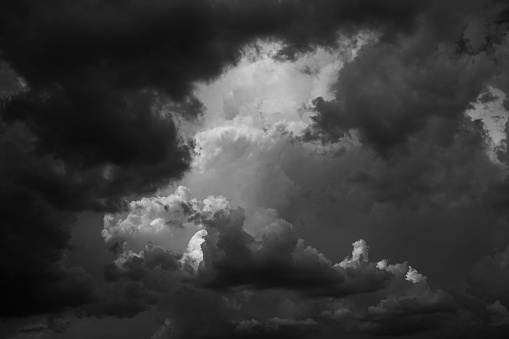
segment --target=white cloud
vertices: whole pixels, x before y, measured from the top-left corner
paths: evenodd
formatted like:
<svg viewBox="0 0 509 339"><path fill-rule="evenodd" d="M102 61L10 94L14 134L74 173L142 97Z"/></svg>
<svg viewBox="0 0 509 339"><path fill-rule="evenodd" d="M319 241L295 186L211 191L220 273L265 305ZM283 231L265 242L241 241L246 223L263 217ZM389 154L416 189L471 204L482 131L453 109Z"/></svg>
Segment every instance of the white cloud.
<svg viewBox="0 0 509 339"><path fill-rule="evenodd" d="M197 232L190 240L185 251L181 260L181 263L185 265L190 265L196 272L200 264L203 260L203 252L201 246L205 240L208 233L204 229Z"/></svg>
<svg viewBox="0 0 509 339"><path fill-rule="evenodd" d="M363 263L369 262L368 253L369 247L363 239L361 239L351 244L353 245L352 258L346 258L341 262L336 265L344 268L349 267L357 267Z"/></svg>

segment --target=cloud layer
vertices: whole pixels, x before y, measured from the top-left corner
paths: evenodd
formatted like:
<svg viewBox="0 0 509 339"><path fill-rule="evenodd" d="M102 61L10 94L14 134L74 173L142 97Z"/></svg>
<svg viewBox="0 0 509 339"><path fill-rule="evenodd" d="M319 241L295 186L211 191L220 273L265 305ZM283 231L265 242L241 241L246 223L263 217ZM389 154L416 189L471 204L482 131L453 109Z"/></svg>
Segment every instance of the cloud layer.
<svg viewBox="0 0 509 339"><path fill-rule="evenodd" d="M306 245L297 234L293 225L278 217L274 210L266 210L262 217L259 213L251 220L246 220L242 208L232 208L224 197L211 196L201 201L191 198L189 190L180 186L173 195L131 202L130 214L106 215L103 235L107 243L123 244L117 260L104 271L110 283L118 290L127 293L137 286L137 292L129 295L139 302L144 302L147 308L154 305L166 310L176 320L170 333L180 333L184 338L209 337L213 334L244 337L264 333L278 337L290 335L302 327L304 337L317 330L366 333L371 334L405 334L432 329L456 311L457 307L454 298L441 290L429 287L424 276L407 264L390 264L385 260L370 263L366 241L360 239L354 243L352 254L336 264L312 247ZM174 313L173 298L182 298L189 293L197 293L200 303L191 307L215 308L216 317L204 316L192 319L208 333L188 329L188 316ZM128 249L132 244L145 239L148 233L165 237L167 231L177 227L198 230L191 239L174 232L174 241L162 241L162 247L150 243L138 253ZM114 310L103 305L94 305L90 308L97 312ZM185 250L173 243L189 240ZM185 215L175 206L187 206ZM217 304L206 306L200 304L214 300ZM118 315L123 316L126 308L120 306ZM162 207L157 214L152 213L158 206ZM210 328L212 319L219 323ZM119 300L130 300L125 296Z"/></svg>
<svg viewBox="0 0 509 339"><path fill-rule="evenodd" d="M509 331L507 197L508 6L502 1L338 1L272 0L123 1L97 0L73 2L25 0L0 4L0 210L2 218L1 263L9 293L0 307L7 329L1 335L73 338L88 328L90 336L174 338L311 338L389 336L432 336L440 338L505 337ZM97 231L82 220L97 220L105 213L102 237L114 261L87 248L71 249L71 238ZM89 253L81 262L101 263L102 279L73 264L70 253ZM78 217L79 233L70 226ZM15 325L34 320L35 326Z"/></svg>

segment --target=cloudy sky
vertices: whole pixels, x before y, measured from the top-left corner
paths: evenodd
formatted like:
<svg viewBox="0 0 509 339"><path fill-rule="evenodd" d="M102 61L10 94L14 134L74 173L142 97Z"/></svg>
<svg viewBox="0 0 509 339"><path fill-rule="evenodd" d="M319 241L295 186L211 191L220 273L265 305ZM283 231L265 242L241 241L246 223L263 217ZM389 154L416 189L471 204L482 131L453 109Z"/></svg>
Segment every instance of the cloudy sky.
<svg viewBox="0 0 509 339"><path fill-rule="evenodd" d="M0 338L113 339L371 338L376 337L423 338L508 338L509 322L509 4L503 0L53 0L0 0L0 261L1 275Z"/></svg>

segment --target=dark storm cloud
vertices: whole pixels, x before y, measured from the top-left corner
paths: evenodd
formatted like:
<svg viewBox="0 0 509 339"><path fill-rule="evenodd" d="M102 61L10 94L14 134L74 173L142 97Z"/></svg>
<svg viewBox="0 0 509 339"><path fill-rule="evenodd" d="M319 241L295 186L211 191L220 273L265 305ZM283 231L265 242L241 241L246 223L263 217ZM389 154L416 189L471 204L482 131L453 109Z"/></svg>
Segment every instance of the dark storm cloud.
<svg viewBox="0 0 509 339"><path fill-rule="evenodd" d="M358 1L266 1L94 1L70 2L57 0L4 2L0 3L0 48L4 62L0 64L0 97L11 97L3 101L0 113L0 208L3 230L1 264L7 273L8 294L0 308L0 316L16 316L57 311L86 304L82 311L90 315L132 316L157 305L175 319L176 332L183 338L272 337L307 337L336 324L340 330L379 335L405 335L437 328L451 319L469 330L468 321L475 323L472 333L498 335L506 330L507 297L502 287L507 277L506 250L484 259L469 274L469 303L430 287L423 281L413 282L404 276L412 272L407 263L387 271L360 257L335 265L314 248L305 246L292 225L279 218L257 235L246 233L240 210L201 219L207 232L202 245L203 260L195 273L181 263L182 256L151 244L137 254L124 248L116 262L105 267L106 286L97 290L82 269L66 269L61 255L68 249L70 213L83 210L118 211L126 195L148 194L188 170L191 156L172 120L172 115L193 120L204 109L192 93L194 81L210 81L239 60L244 46L258 39L282 40L281 58L292 58L319 45L335 46L337 29L349 35L365 29L381 33L377 43L368 44L341 72L334 89L335 100L315 99L317 114L313 131L318 135L333 141L351 130L358 130L362 142L383 153L405 143L408 148L377 170L356 173L348 180L373 195L367 203L409 207L428 205L443 210L473 206L498 172L487 164L482 126L461 115L489 84L504 85L506 47L501 36L506 20L499 10L486 11L495 33L464 33L468 20L488 2ZM503 206L506 192L503 186L494 196ZM471 179L485 168L489 174L486 180ZM330 306L342 302L349 305L344 308ZM260 306L262 302L271 306L269 311ZM492 285L491 276L502 282ZM440 231L427 237L440 238Z"/></svg>
<svg viewBox="0 0 509 339"><path fill-rule="evenodd" d="M60 261L63 250L68 247L69 229L61 224L68 224L69 214L58 211L50 206L42 199L35 197L29 192L25 192L2 185L0 189L0 205L10 207L9 213L2 213L2 236L0 242L2 253L0 260L3 273L3 284L5 291L0 312L1 317L23 315L51 311L61 311L63 308L77 306L90 300L91 296L90 290L92 285L91 278L81 269L64 269Z"/></svg>
<svg viewBox="0 0 509 339"><path fill-rule="evenodd" d="M154 197L131 203L131 214L108 215L105 219L105 241L124 244L123 250L113 264L106 266L105 273L109 284L107 293L96 303L84 308L91 314L129 316L156 306L172 319L171 331L163 326L161 333L177 333L183 338L248 338L262 335L275 338L296 337L312 337L331 330L336 333L351 332L380 335L399 335L417 333L435 328L456 311L455 301L449 294L429 287L424 276L405 263L401 264L375 263L369 261L367 244L361 240L354 242L352 255L335 265L315 249L304 244L291 224L277 217L272 210L263 211L266 215L250 222L253 233L247 233L243 210L230 208L224 197L209 197L202 202L192 199L187 189L180 187L169 197ZM190 240L188 248L182 255L176 255L160 247L150 244L138 253L127 250L137 238L143 239L151 230L160 234L164 233L159 226L193 228L189 223L196 223L204 227ZM147 234L139 234L136 229Z"/></svg>
<svg viewBox="0 0 509 339"><path fill-rule="evenodd" d="M5 170L12 172L12 180L18 184L40 193L57 207L71 210L94 209L100 210L118 208L121 198L129 193L151 192L170 178L177 177L188 167L189 153L185 148L179 146L173 122L168 118L158 118L151 108L152 95L147 93L131 93L129 98L108 97L101 88L91 88L76 96L63 90L48 94L30 92L19 94L8 103L4 113L4 119L10 122L23 122L32 132L24 131L27 135L26 149L6 150L14 153L21 163L12 165Z"/></svg>
<svg viewBox="0 0 509 339"><path fill-rule="evenodd" d="M387 299L381 301L378 305L369 307L367 321L365 326L368 333L379 335L386 335L397 336L413 334L440 327L444 323L451 318L452 314L458 309L455 300L449 295L441 291L434 293L430 292L415 296L391 296Z"/></svg>
<svg viewBox="0 0 509 339"><path fill-rule="evenodd" d="M0 99L9 96L12 92L16 92L22 90L23 88L19 81L16 73L11 69L7 63L5 63L0 57Z"/></svg>
<svg viewBox="0 0 509 339"><path fill-rule="evenodd" d="M353 33L362 28L380 29L388 34L410 30L423 2L410 3L403 1L367 1L360 3L326 0L315 2L290 0L278 2L262 0L248 2L238 1L154 1L150 3L139 1L86 1L70 4L58 0L44 3L33 1L24 1L2 4L2 20L3 56L31 84L73 82L90 76L122 88L158 88L176 98L189 95L194 80L207 80L219 75L224 67L236 61L240 54L239 47L255 38L266 37L282 39L294 48L308 49L310 44L336 44L336 30L340 28Z"/></svg>
<svg viewBox="0 0 509 339"><path fill-rule="evenodd" d="M186 278L186 273L176 272L181 268L179 262L180 256L150 243L139 253L125 252L120 255L115 262L104 266L105 285L99 288L95 288L87 304L81 308L85 315L102 317L106 316L131 317L147 310L152 306L158 304L163 296L171 294L175 287L175 282Z"/></svg>
<svg viewBox="0 0 509 339"><path fill-rule="evenodd" d="M258 38L282 39L287 45L285 51L294 54L319 44L334 45L338 28L352 33L361 28L380 29L388 34L410 29L421 5L397 1L386 4L377 0L357 5L349 2L263 1L244 2L174 1L138 2L95 1L78 3L23 1L2 4L0 35L2 39L2 56L27 83L28 90L6 101L2 119L9 122L20 121L28 126L36 139L36 154L48 154L62 162L70 176L86 177L78 186L71 182L40 183L33 177L35 189L47 195L58 204L68 204L73 208L109 208L127 193L145 193L178 176L187 169L189 154L178 142L172 121L153 111L154 101L165 96L185 106L180 110L195 117L200 109L191 93L194 81L212 79L240 58L242 47ZM104 180L104 171L112 172L110 180Z"/></svg>
<svg viewBox="0 0 509 339"><path fill-rule="evenodd" d="M508 271L509 248L507 247L480 258L471 268L467 275L467 286L466 291L453 292L453 296L458 306L458 312L437 331L437 338L476 338L480 337L491 338L505 338L509 332L509 318L507 285L509 276Z"/></svg>
<svg viewBox="0 0 509 339"><path fill-rule="evenodd" d="M314 119L316 126L320 127L327 136L339 137L351 130L358 130L361 141L383 153L397 145L404 143L409 137L424 128L432 116L442 117L454 120L461 116L484 87L493 72L488 60L483 56L465 58L445 55L451 52L436 52L425 60L418 60L422 55L414 56L417 60L400 60L409 57L399 46L376 45L363 48L357 58L341 70L335 90L337 95L334 101L328 102L319 97L313 101L318 114Z"/></svg>
<svg viewBox="0 0 509 339"><path fill-rule="evenodd" d="M393 42L383 38L368 43L354 60L343 67L333 88L334 100L327 101L319 97L312 102L315 110L314 125L308 132L308 136L325 140L336 140L352 131L357 131L361 141L384 154L405 142L428 125L431 119L436 117L449 120L452 128L472 102L491 84L497 83L503 86L507 67L504 60L507 48L503 37L508 24L498 21L505 6L491 4L487 1L458 3L453 1L435 5L431 9L423 11L418 26L412 34L398 36ZM481 28L466 30L469 26L469 20L475 16ZM453 8L457 14L451 17L445 13Z"/></svg>
<svg viewBox="0 0 509 339"><path fill-rule="evenodd" d="M190 152L180 139L170 114L161 114L161 106L171 104L169 109L188 118L198 117L203 107L192 95L193 82L212 80L240 58L242 46L261 38L283 40L286 47L280 55L291 57L316 45L335 45L337 28L351 34L365 27L379 30L390 36L398 32L411 30L422 3L369 1L362 3L346 1L183 1L76 1L1 1L0 8L1 91L3 100L0 111L2 148L0 152L4 201L0 213L13 222L3 223L5 231L18 240L25 235L22 230L38 227L36 222L28 222L24 216L33 214L31 202L25 204L26 211L19 211L17 195L29 201L41 201L44 215L55 208L67 211L98 210L116 210L122 207L122 199L128 194L146 194L180 175L189 168ZM46 272L37 270L39 257L47 261L44 266L58 271L57 263L69 240L69 234L58 220L43 222L55 238L32 248L24 269L32 278L25 295L38 294L46 285ZM45 303L36 299L33 307L18 307L16 313L43 312ZM25 281L25 275L15 271L11 278L13 287ZM12 245L25 246L8 240L2 250L9 254ZM2 314L9 315L10 302L3 306ZM57 296L52 304L60 303Z"/></svg>
<svg viewBox="0 0 509 339"><path fill-rule="evenodd" d="M509 307L509 293L506 286L509 284L509 247L498 251L492 255L485 256L475 263L467 276L468 288L469 293L481 299L491 303L498 301L507 307Z"/></svg>
<svg viewBox="0 0 509 339"><path fill-rule="evenodd" d="M458 120L457 126L453 127L446 121L439 119L429 122L430 126L425 127L421 132L407 141L405 150L393 154L393 158L389 161L380 163L376 168L355 171L349 178L350 184L362 186L371 196L371 203L391 204L400 208L418 208L424 206L440 210L462 207L482 203L485 193L493 183L499 182L501 172L491 161L485 151L487 139L486 132L483 124L480 120L474 121L466 116ZM453 134L442 136L451 140L444 145L435 143L444 129Z"/></svg>
<svg viewBox="0 0 509 339"><path fill-rule="evenodd" d="M241 286L252 289L285 289L297 292L307 296L332 296L337 297L382 289L392 276L388 272L377 269L375 263L357 261L351 266L344 267L334 264L322 254L312 247L304 245L292 225L282 219L278 219L265 226L261 234L256 238L243 230L244 218L242 210L234 210L224 214L220 213L212 220L206 222L206 229L208 233L202 246L203 254L203 261L198 268L199 278L205 286L221 290Z"/></svg>
<svg viewBox="0 0 509 339"><path fill-rule="evenodd" d="M293 225L277 217L274 210L260 211L260 220L251 221L251 226L258 230L253 235L245 229L246 222L244 212L241 208L232 209L223 197L209 197L201 203L191 198L187 188L179 187L175 193L167 197L147 198L130 204L130 214L120 213L106 216L103 236L109 246L117 250L118 258L104 269L107 281L123 279L142 281L158 270L171 272L178 271L178 276L200 287L226 292L240 288L250 290L280 289L297 293L306 297L343 296L382 289L392 277L390 271L378 269L375 263L368 261L367 252L335 265L315 248L306 245L298 235ZM182 241L189 242L186 250L181 254L173 254L170 250L150 244L138 253L127 250L150 238L163 239L164 233L181 231ZM363 241L354 243L354 253L368 248ZM179 244L166 242L167 248L180 248ZM186 238L186 228L197 233ZM180 236L174 233L174 241Z"/></svg>

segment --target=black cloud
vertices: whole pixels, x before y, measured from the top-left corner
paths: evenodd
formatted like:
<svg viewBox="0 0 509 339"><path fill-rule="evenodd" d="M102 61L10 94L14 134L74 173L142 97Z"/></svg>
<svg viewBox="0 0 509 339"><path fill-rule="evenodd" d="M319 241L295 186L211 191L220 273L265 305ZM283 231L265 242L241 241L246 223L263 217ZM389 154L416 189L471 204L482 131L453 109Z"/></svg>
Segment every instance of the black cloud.
<svg viewBox="0 0 509 339"><path fill-rule="evenodd" d="M70 230L65 226L72 215L55 210L44 201L35 197L29 192L15 190L3 185L0 194L0 205L9 207L9 213L4 213L2 224L2 236L0 242L2 253L0 261L3 272L5 272L3 285L5 289L4 299L0 313L1 318L53 311L60 311L67 307L75 307L91 300L92 279L81 269L64 269L60 261L63 250L68 248L69 234Z"/></svg>
<svg viewBox="0 0 509 339"><path fill-rule="evenodd" d="M203 260L198 269L200 284L220 290L241 286L252 289L285 289L298 292L308 296L317 297L330 296L339 297L358 293L374 291L383 288L392 275L387 272L377 269L374 263L360 262L358 266L352 267L335 266L314 248L304 245L303 240L299 238L293 226L280 218L266 226L258 240L243 229L244 217L241 209L233 211L217 213L212 220L206 222L208 234L202 246Z"/></svg>

